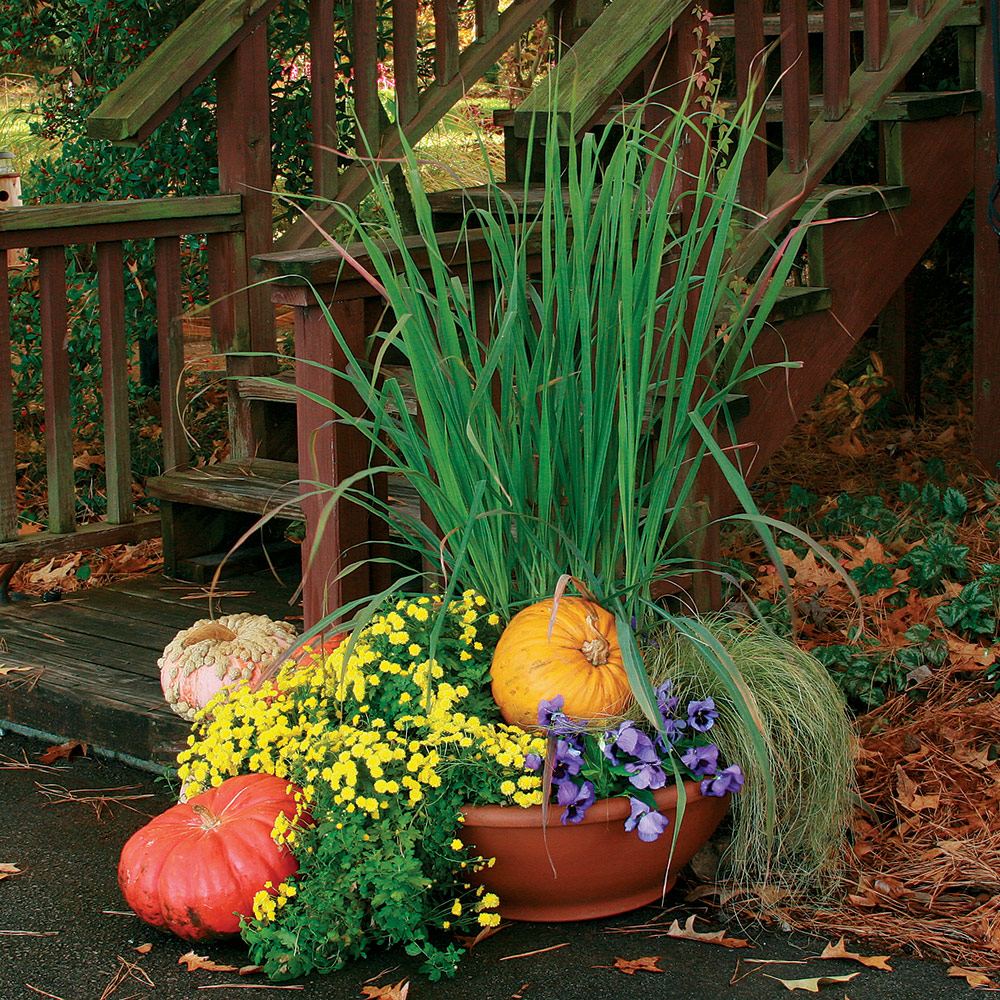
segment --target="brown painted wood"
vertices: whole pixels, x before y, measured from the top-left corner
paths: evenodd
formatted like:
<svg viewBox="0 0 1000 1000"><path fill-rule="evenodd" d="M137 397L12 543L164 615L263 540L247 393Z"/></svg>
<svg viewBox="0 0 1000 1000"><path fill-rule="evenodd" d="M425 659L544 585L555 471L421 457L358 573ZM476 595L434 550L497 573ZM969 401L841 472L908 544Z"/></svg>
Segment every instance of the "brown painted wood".
<svg viewBox="0 0 1000 1000"><path fill-rule="evenodd" d="M395 0L393 7L393 57L397 110L397 122L404 125L412 119L418 108L417 47L417 0Z"/></svg>
<svg viewBox="0 0 1000 1000"><path fill-rule="evenodd" d="M7 209L0 213L0 232L18 232L29 233L39 230L68 230L113 225L174 220L181 225L176 234L208 232L200 227L199 219L239 215L241 211L241 200L238 195L209 195L207 196L169 197L153 199L131 199L101 202L30 205ZM65 242L92 242L85 238L76 237ZM24 236L28 241L35 237Z"/></svg>
<svg viewBox="0 0 1000 1000"><path fill-rule="evenodd" d="M757 113L764 103L765 96L763 55L765 44L763 28L763 0L736 0L734 7L734 19L736 27L735 48L737 96L741 104L751 96L750 114ZM766 208L768 166L765 128L766 122L763 113L755 129L755 139L744 159L740 187L740 201L748 208L760 212Z"/></svg>
<svg viewBox="0 0 1000 1000"><path fill-rule="evenodd" d="M432 129L473 83L481 77L513 43L520 34L537 21L551 0L521 0L507 8L500 17L500 30L488 42L469 46L461 54L458 74L449 85L425 88L420 95L419 109L407 125L406 136L412 146ZM344 204L354 208L370 189L370 174L365 166L355 165L342 173L339 200ZM290 228L278 243L281 250L292 250L314 245L318 240L315 227L304 219ZM388 129L383 136L379 155L385 158L399 157L402 153L402 146L397 129ZM334 216L339 220L333 209L314 212L314 220L321 225L327 224Z"/></svg>
<svg viewBox="0 0 1000 1000"><path fill-rule="evenodd" d="M101 521L78 525L76 531L68 534L46 531L27 534L0 543L0 563L36 559L47 559L64 553L125 543L133 543L158 536L160 532L160 519L158 515L143 515L128 523L116 525Z"/></svg>
<svg viewBox="0 0 1000 1000"><path fill-rule="evenodd" d="M823 64L824 96L824 118L832 121L839 120L846 112L850 105L850 32L849 28L850 0L826 0L824 7L824 35Z"/></svg>
<svg viewBox="0 0 1000 1000"><path fill-rule="evenodd" d="M964 4L953 13L949 21L950 27L969 26L978 26L983 22L979 4ZM735 33L734 19L732 15L717 15L712 22L712 31L721 38L733 37ZM763 25L765 36L772 37L780 35L780 15L764 15ZM807 21L809 34L823 34L823 14L821 10L810 11ZM853 9L850 16L850 32L860 32L865 30L865 13L863 9ZM903 17L911 17L907 7L890 7L889 12L890 21Z"/></svg>
<svg viewBox="0 0 1000 1000"><path fill-rule="evenodd" d="M889 34L889 0L864 0L863 10L864 24L864 70L869 71L878 71L884 66Z"/></svg>
<svg viewBox="0 0 1000 1000"><path fill-rule="evenodd" d="M475 12L476 16L476 41L485 41L492 37L499 29L499 17L498 0L476 0Z"/></svg>
<svg viewBox="0 0 1000 1000"><path fill-rule="evenodd" d="M997 161L997 138L994 121L997 82L993 76L989 6L984 9L985 24L977 34L977 77L983 92L983 108L975 119L975 140L973 153L975 202L974 208L973 341L973 400L974 422L973 439L974 455L991 476L995 476L1000 454L1000 340L997 333L1000 328L1000 242L991 228L987 214Z"/></svg>
<svg viewBox="0 0 1000 1000"><path fill-rule="evenodd" d="M49 247L39 250L39 300L42 348L48 505L48 530L54 533L69 533L75 530L75 502L70 395L65 250L61 247Z"/></svg>
<svg viewBox="0 0 1000 1000"><path fill-rule="evenodd" d="M184 362L181 317L182 313L180 251L179 241L174 238L160 238L154 242L157 316L157 337L160 372L161 416L164 468L170 470L187 464L189 451L184 437L178 399Z"/></svg>
<svg viewBox="0 0 1000 1000"><path fill-rule="evenodd" d="M318 197L331 199L337 196L340 164L337 152L340 146L336 110L336 86L339 70L335 48L336 26L336 0L309 0L311 89L313 193Z"/></svg>
<svg viewBox="0 0 1000 1000"><path fill-rule="evenodd" d="M329 408L303 396L297 408L299 465L302 495L301 506L306 519L306 534L303 546L303 615L307 628L346 603L370 593L370 579L367 570L358 570L343 578L337 578L342 569L365 556L365 551L356 544L368 538L368 513L362 508L343 499L331 507L317 484L335 485L368 466L368 448L361 434L345 424L333 422L334 415ZM364 406L356 393L332 372L343 369L347 360L320 307L316 306L296 310L295 327L296 383L302 388L351 412L360 413ZM353 354L363 357L365 321L363 300L332 303L331 314Z"/></svg>
<svg viewBox="0 0 1000 1000"><path fill-rule="evenodd" d="M781 90L784 114L783 145L785 170L792 175L802 171L809 156L810 119L809 112L809 58L805 0L781 0L781 59L782 77Z"/></svg>
<svg viewBox="0 0 1000 1000"><path fill-rule="evenodd" d="M107 493L107 521L113 524L127 523L133 519L130 426L128 407L128 378L122 244L115 242L96 245L100 311L102 379Z"/></svg>
<svg viewBox="0 0 1000 1000"><path fill-rule="evenodd" d="M911 15L916 18L923 18L925 15L929 6L928 0L909 0L908 5L908 9Z"/></svg>
<svg viewBox="0 0 1000 1000"><path fill-rule="evenodd" d="M13 379L11 359L11 342L8 268L0 268L0 454L3 458L0 462L0 543L17 536L19 523L16 490L15 448L13 418Z"/></svg>
<svg viewBox="0 0 1000 1000"><path fill-rule="evenodd" d="M878 338L879 354L883 360L885 374L891 381L899 400L909 413L919 414L921 403L921 354L919 337L912 321L912 291L909 282L905 282L892 296L878 316Z"/></svg>
<svg viewBox="0 0 1000 1000"><path fill-rule="evenodd" d="M160 124L248 37L260 26L280 0L204 0L193 13L118 87L107 96L87 119L87 133L92 137L114 141L141 142Z"/></svg>
<svg viewBox="0 0 1000 1000"><path fill-rule="evenodd" d="M353 54L353 89L355 112L358 128L356 148L359 157L370 157L378 151L380 131L379 100L377 88L377 49L376 0L353 0L353 34L352 38Z"/></svg>
<svg viewBox="0 0 1000 1000"><path fill-rule="evenodd" d="M435 33L435 68L436 84L443 85L449 83L458 74L459 66L458 0L433 0L433 6Z"/></svg>

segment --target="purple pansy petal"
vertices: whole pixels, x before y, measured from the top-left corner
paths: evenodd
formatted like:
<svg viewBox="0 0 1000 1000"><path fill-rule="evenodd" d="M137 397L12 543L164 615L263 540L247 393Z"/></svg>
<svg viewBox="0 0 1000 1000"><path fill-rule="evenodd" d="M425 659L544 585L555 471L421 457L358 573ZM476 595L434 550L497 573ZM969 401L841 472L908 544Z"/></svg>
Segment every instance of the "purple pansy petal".
<svg viewBox="0 0 1000 1000"><path fill-rule="evenodd" d="M665 772L658 764L639 763L635 764L627 764L625 769L631 775L630 782L635 788L654 789L665 787L667 780Z"/></svg>
<svg viewBox="0 0 1000 1000"><path fill-rule="evenodd" d="M657 763L658 757L653 742L650 737L636 728L634 723L626 720L619 728L615 742L619 750L641 761L649 763Z"/></svg>
<svg viewBox="0 0 1000 1000"><path fill-rule="evenodd" d="M538 726L548 728L550 724L552 715L557 713L561 713L564 705L564 697L560 694L549 700L543 699L539 702L537 718Z"/></svg>
<svg viewBox="0 0 1000 1000"><path fill-rule="evenodd" d="M743 786L745 779L739 765L732 765L712 778L707 778L701 782L701 791L702 795L721 797L730 792L735 794L740 791Z"/></svg>
<svg viewBox="0 0 1000 1000"><path fill-rule="evenodd" d="M631 813L624 826L627 831L637 830L639 838L645 842L651 842L656 840L668 826L670 820L657 811L651 811L644 801L630 796Z"/></svg>
<svg viewBox="0 0 1000 1000"><path fill-rule="evenodd" d="M682 754L681 759L687 768L698 778L715 773L718 767L718 747L714 744L710 745L691 747Z"/></svg>
<svg viewBox="0 0 1000 1000"><path fill-rule="evenodd" d="M529 770L536 771L542 769L543 760L541 756L534 753L532 753L525 756L524 763L524 767Z"/></svg>
<svg viewBox="0 0 1000 1000"><path fill-rule="evenodd" d="M587 810L597 800L593 784L589 781L584 781L581 785L577 786L567 783L560 788L557 794L558 803L567 807L560 818L563 825L570 823L578 823L582 821Z"/></svg>
<svg viewBox="0 0 1000 1000"><path fill-rule="evenodd" d="M714 698L707 698L701 701L690 701L687 708L688 722L692 728L699 732L706 732L714 725L714 721L718 716L718 712L715 708Z"/></svg>

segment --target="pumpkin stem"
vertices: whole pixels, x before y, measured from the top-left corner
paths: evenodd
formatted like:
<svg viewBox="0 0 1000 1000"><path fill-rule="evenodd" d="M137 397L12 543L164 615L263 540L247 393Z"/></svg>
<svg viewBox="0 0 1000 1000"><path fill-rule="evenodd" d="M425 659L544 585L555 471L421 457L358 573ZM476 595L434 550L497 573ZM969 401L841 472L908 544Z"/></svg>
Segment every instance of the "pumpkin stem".
<svg viewBox="0 0 1000 1000"><path fill-rule="evenodd" d="M585 620L587 626L592 633L592 637L581 645L581 651L588 661L594 666L603 666L608 662L611 643L596 628L596 623L592 615L588 615Z"/></svg>
<svg viewBox="0 0 1000 1000"><path fill-rule="evenodd" d="M197 643L205 640L224 641L231 641L237 638L237 634L227 627L217 622L209 622L191 631L182 642L182 648L187 648Z"/></svg>
<svg viewBox="0 0 1000 1000"><path fill-rule="evenodd" d="M207 807L201 804L194 804L191 808L201 821L203 830L209 830L213 829L221 824L221 819Z"/></svg>

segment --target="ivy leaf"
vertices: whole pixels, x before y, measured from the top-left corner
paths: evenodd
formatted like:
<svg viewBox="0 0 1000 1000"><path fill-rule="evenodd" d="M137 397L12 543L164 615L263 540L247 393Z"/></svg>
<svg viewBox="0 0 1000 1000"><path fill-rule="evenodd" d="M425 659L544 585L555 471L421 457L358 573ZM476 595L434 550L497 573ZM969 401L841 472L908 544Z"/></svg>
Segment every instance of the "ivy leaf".
<svg viewBox="0 0 1000 1000"><path fill-rule="evenodd" d="M968 510L968 502L965 496L955 488L950 487L944 491L942 499L942 507L944 515L951 521L957 523L962 520Z"/></svg>

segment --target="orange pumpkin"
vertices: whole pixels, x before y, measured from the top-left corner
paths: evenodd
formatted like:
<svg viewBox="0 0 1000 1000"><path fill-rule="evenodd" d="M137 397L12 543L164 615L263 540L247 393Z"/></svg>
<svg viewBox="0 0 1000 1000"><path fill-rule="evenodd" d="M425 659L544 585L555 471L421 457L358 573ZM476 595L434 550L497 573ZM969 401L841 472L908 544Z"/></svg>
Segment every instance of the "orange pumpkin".
<svg viewBox="0 0 1000 1000"><path fill-rule="evenodd" d="M563 695L565 715L573 718L588 720L621 715L631 702L631 693L621 654L614 616L591 600L565 596L560 598L551 637L548 633L553 603L551 598L523 609L512 619L498 641L491 666L492 693L506 722L526 728L537 728L538 702Z"/></svg>

